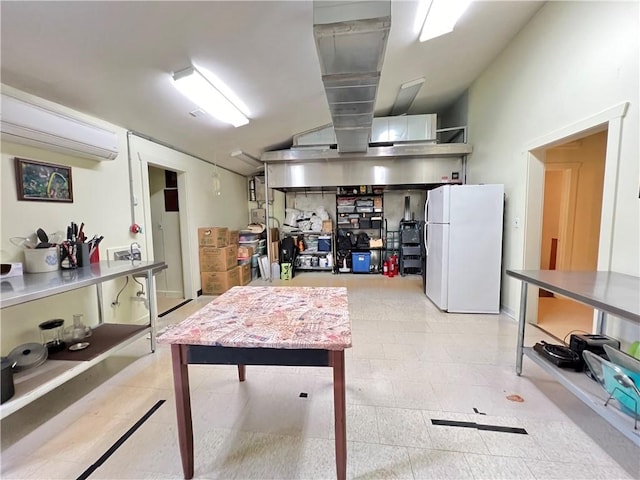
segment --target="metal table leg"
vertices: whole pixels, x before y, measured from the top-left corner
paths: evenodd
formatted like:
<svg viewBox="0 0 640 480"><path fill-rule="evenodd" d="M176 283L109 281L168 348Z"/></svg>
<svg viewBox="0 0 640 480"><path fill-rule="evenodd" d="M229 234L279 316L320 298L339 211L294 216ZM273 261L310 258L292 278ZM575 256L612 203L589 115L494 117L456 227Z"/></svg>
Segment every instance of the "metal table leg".
<svg viewBox="0 0 640 480"><path fill-rule="evenodd" d="M522 281L521 290L520 308L518 326L517 352L516 359L516 371L517 375L521 375L522 371L523 352L526 315L526 310L528 286L528 282Z"/></svg>

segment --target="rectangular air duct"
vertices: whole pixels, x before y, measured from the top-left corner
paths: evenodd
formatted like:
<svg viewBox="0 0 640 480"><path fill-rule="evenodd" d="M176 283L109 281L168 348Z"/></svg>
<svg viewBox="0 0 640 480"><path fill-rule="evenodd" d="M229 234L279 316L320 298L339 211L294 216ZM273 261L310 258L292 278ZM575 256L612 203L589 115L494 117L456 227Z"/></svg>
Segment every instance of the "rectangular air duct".
<svg viewBox="0 0 640 480"><path fill-rule="evenodd" d="M351 2L323 1L314 1L314 35L322 76L336 137L339 152L366 152L369 141L379 80L391 23L391 1L364 1Z"/></svg>
<svg viewBox="0 0 640 480"><path fill-rule="evenodd" d="M4 141L33 146L47 150L55 151L78 157L96 160L114 160L118 154L118 139L116 133L83 121L24 101L2 93L1 100L0 131Z"/></svg>

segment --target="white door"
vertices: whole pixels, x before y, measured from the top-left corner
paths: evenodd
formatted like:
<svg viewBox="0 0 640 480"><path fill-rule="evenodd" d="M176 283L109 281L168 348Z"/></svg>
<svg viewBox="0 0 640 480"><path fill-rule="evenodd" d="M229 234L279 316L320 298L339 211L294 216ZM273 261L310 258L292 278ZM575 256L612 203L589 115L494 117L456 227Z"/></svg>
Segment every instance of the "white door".
<svg viewBox="0 0 640 480"><path fill-rule="evenodd" d="M445 224L429 223L427 227L426 270L426 280L425 293L440 309L447 310L448 306L448 267L449 245L449 225Z"/></svg>

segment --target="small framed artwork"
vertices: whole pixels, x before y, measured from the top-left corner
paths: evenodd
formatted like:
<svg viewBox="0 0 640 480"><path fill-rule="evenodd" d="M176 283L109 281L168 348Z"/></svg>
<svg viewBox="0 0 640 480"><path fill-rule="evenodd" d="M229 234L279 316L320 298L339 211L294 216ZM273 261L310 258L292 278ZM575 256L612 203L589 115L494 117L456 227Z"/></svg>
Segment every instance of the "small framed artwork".
<svg viewBox="0 0 640 480"><path fill-rule="evenodd" d="M34 161L15 157L15 166L18 200L32 201L73 202L72 177L71 167Z"/></svg>

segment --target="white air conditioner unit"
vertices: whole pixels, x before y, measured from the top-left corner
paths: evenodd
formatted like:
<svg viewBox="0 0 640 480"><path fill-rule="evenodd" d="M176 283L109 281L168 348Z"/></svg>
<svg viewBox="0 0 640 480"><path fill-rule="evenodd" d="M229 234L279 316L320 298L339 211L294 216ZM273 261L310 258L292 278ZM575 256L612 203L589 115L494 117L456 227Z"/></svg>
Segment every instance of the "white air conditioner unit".
<svg viewBox="0 0 640 480"><path fill-rule="evenodd" d="M56 151L83 158L89 158L95 160L114 160L118 154L118 139L116 133L68 116L24 101L2 93L1 98L0 131L4 141L35 146L42 149Z"/></svg>

